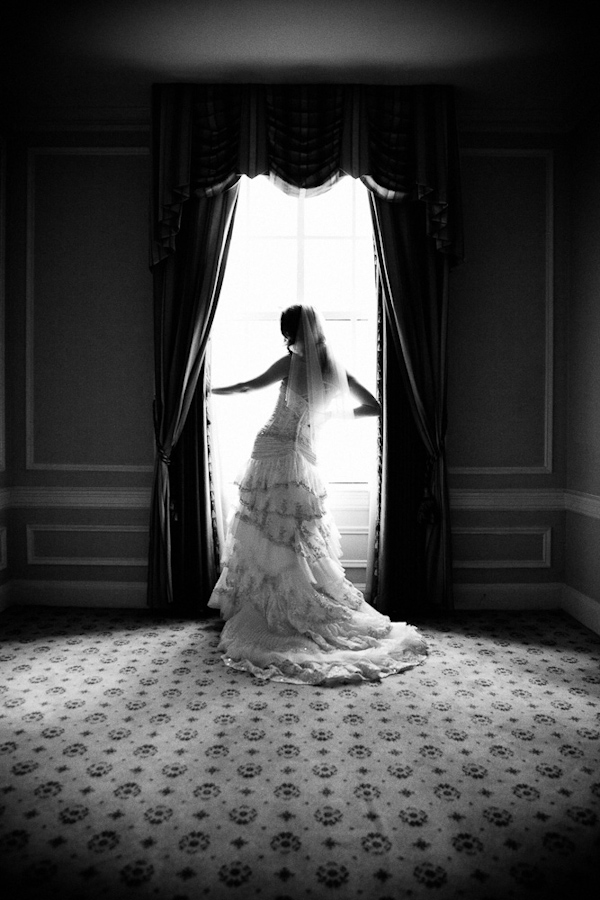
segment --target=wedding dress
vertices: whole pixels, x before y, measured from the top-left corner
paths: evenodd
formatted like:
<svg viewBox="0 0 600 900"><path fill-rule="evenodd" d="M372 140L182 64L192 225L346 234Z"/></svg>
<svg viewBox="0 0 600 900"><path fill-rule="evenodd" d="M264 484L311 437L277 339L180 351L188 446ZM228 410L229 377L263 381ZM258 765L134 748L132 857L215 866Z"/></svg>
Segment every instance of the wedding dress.
<svg viewBox="0 0 600 900"><path fill-rule="evenodd" d="M248 466L239 481L239 500L232 517L222 557L222 571L208 605L219 610L225 621L219 644L225 664L234 669L246 671L260 679L294 683L325 684L379 680L422 662L427 652L425 641L412 625L392 622L367 603L359 590L344 576L339 535L328 509L324 484L319 474L312 435L316 432L307 399L297 396L290 404L288 384L283 380L272 417L257 435Z"/></svg>

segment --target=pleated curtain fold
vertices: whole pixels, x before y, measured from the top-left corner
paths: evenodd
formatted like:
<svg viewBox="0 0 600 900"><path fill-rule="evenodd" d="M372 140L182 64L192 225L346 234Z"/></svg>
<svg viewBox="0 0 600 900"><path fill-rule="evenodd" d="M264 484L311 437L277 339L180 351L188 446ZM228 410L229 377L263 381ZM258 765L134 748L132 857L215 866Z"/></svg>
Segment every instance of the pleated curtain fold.
<svg viewBox="0 0 600 900"><path fill-rule="evenodd" d="M191 196L182 211L177 239L177 251L169 254L153 267L154 280L155 390L154 418L156 450L150 524L148 604L159 607L174 602L172 571L173 559L181 556L180 547L173 547L172 536L182 540L181 527L174 531L172 526L181 521L171 490L171 465L181 473L182 460L174 455L187 421L190 409L197 401L197 390L204 367L207 344L224 273L237 199L237 186L213 197ZM203 464L195 482L190 481L190 489L198 506L198 518L205 520L205 510L210 510L210 486L208 465ZM193 452L200 460L206 431L205 413L201 412L199 425L192 440ZM209 584L216 572L215 552L198 545L197 552L204 557L211 570L203 569ZM214 544L214 536L204 528L205 544ZM193 581L193 569L188 574Z"/></svg>
<svg viewBox="0 0 600 900"><path fill-rule="evenodd" d="M207 342L220 291L233 226L239 177L263 174L288 193L320 194L346 175L361 179L370 191L382 308L384 371L379 549L376 605L395 618L401 618L409 597L421 593L416 574L407 588L397 567L387 565L401 536L395 522L404 515L402 491L393 485L417 478L418 510L409 511L405 532L422 537L427 602L438 607L451 604L451 577L444 439L446 423L446 335L449 268L462 258L462 239L458 150L452 89L447 86L168 84L153 87L151 234L151 266L154 274L156 369L155 425L157 454L152 503L148 600L151 607L182 603L200 613L205 607L218 570L215 526L211 515L210 450L203 389ZM399 427L398 389L404 390L417 442L409 452ZM403 453L409 469L402 477Z"/></svg>

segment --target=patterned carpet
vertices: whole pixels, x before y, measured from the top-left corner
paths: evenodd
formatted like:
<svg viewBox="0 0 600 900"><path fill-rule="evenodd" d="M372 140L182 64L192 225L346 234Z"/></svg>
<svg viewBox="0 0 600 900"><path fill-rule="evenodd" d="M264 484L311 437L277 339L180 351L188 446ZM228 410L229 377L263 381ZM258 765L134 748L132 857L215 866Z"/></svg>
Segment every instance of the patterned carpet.
<svg viewBox="0 0 600 900"><path fill-rule="evenodd" d="M377 684L328 688L256 683L251 676L225 669L216 652L219 624L126 611L86 611L25 608L8 610L1 616L0 751L0 886L4 898L159 898L165 900L228 898L267 900L471 898L489 900L599 896L600 850L600 638L560 613L465 613L421 624L432 650L425 664Z"/></svg>

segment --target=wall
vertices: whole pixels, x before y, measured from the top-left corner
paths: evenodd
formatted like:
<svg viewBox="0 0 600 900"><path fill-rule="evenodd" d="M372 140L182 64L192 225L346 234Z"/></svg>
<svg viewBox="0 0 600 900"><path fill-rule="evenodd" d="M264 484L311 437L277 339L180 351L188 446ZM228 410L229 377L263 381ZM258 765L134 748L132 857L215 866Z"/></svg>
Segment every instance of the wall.
<svg viewBox="0 0 600 900"><path fill-rule="evenodd" d="M600 113L577 130L573 139L572 225L572 289L569 313L568 423L567 428L568 465L567 470L567 557L566 582L575 600L590 598L600 604L600 446L600 227Z"/></svg>
<svg viewBox="0 0 600 900"><path fill-rule="evenodd" d="M456 605L462 606L559 606L565 574L565 519L564 502L565 458L564 420L566 407L564 317L567 295L567 165L561 142L554 136L476 135L463 137L462 165L466 260L452 275L449 323L449 400L448 459L450 476Z"/></svg>
<svg viewBox="0 0 600 900"><path fill-rule="evenodd" d="M11 602L105 605L144 605L145 597L149 497L153 460L152 413L153 383L152 297L147 248L147 216L149 161L146 136L82 134L78 136L29 137L13 144L10 160L8 265L7 362L9 381L8 503L5 490L4 514L8 516L8 567Z"/></svg>
<svg viewBox="0 0 600 900"><path fill-rule="evenodd" d="M10 602L144 606L148 513L153 455L151 425L153 385L151 289L146 242L149 161L146 134L80 132L11 139L7 184L7 343L6 464L0 466L0 604L8 599L5 583L10 577ZM594 289L598 286L598 129L583 131L575 158L573 288L567 361L566 318L569 296L570 235L568 142L558 136L471 134L463 135L463 177L467 259L452 275L449 347L449 456L456 594L457 606L564 606L590 623L590 603L600 599L598 554L600 423L596 414L599 386L595 337L599 323Z"/></svg>
<svg viewBox="0 0 600 900"><path fill-rule="evenodd" d="M6 142L0 137L0 610L7 601L9 573L8 562L8 518L9 500L6 452L6 376L5 353L6 342L5 331L6 305L6 153L7 149Z"/></svg>

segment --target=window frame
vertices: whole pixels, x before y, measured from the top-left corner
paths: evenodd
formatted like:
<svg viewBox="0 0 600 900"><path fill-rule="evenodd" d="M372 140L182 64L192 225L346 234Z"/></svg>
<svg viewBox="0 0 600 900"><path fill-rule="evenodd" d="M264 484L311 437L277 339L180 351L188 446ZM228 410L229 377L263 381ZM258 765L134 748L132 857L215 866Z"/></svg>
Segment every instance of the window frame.
<svg viewBox="0 0 600 900"><path fill-rule="evenodd" d="M345 307L316 305L328 325L333 325L332 331L336 331L336 323L348 323L350 352L339 353L343 362L353 374L375 393L376 386L377 308L375 250L370 215L367 228L362 231L357 227L357 191L364 191L363 199L368 213L368 190L362 183L347 176L340 180L352 184L351 213L351 227L340 234L306 233L306 204L318 201L319 197L309 197L303 189L298 196L291 197L269 182L269 189L296 203L294 229L282 235L281 230L265 228L263 218L258 229L249 187L260 179L268 180L264 175L254 179L242 176L232 239L233 250L235 241L245 241L248 253L252 246L268 240L295 243L295 298L292 302L305 303L307 249L312 242L342 241L349 244L352 261L352 282L351 302ZM360 242L365 247L365 242L369 242L373 263L372 300L371 315L357 304L357 247ZM229 314L227 322L230 327L234 322L247 326L252 322L273 323L277 334L281 310L290 303L278 306L273 302L266 308L257 308L251 303L237 306L234 314ZM334 478L325 470L326 480L336 494L363 493L372 489L373 475L365 471L362 478ZM359 330L366 331L368 341L372 341L372 354L364 354L359 347ZM365 359L371 357L371 371L367 374L351 362L361 357ZM220 303L227 302L227 275L232 258L231 249L223 283ZM374 433L376 421L368 422L363 421L352 424L354 428L366 432L369 426ZM215 318L218 333L219 306ZM339 188L339 182L327 194ZM372 434L370 440L376 442L376 435ZM331 341L335 347L338 342L335 338ZM284 347L282 338L282 355Z"/></svg>

